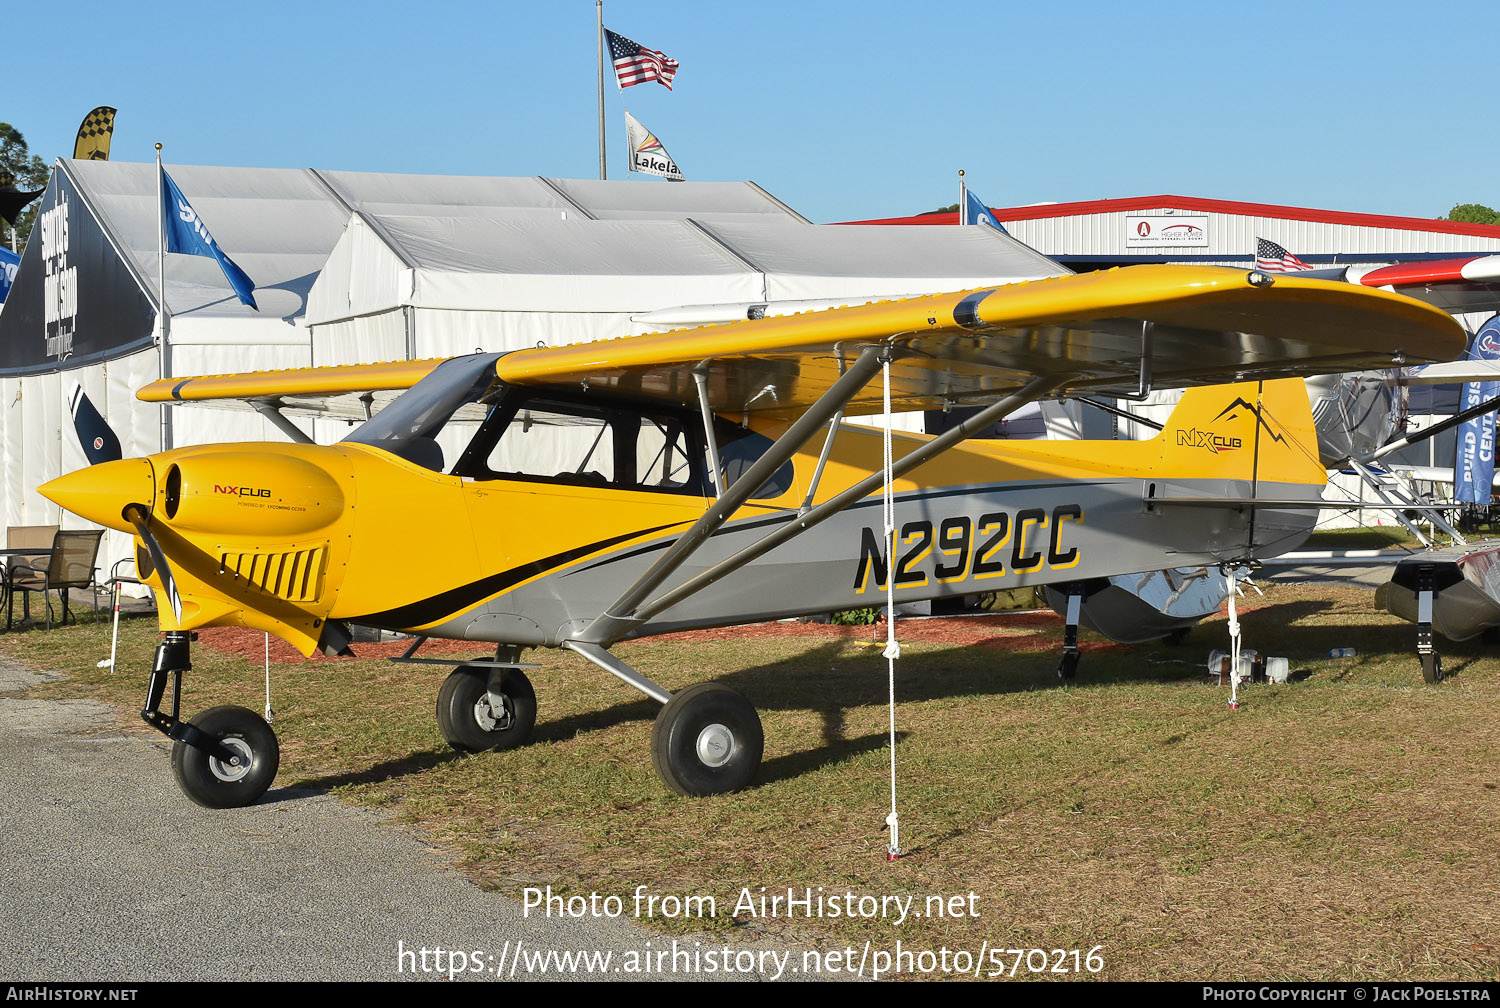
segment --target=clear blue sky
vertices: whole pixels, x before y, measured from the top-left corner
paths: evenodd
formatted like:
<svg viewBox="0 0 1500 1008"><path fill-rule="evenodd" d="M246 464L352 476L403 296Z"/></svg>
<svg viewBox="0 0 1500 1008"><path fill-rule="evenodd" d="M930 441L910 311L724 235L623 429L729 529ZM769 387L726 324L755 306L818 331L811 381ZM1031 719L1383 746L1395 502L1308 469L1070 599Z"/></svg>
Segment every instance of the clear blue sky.
<svg viewBox="0 0 1500 1008"><path fill-rule="evenodd" d="M606 0L605 25L681 62L673 93L652 83L620 91L606 78L611 178L624 178L622 102L656 133L690 180L754 180L816 222L901 215L956 201L958 168L991 206L1167 193L1426 217L1443 216L1456 201L1500 205L1494 75L1489 65L1500 22L1500 3L1456 0L1288 3L1166 2L1057 4L785 0L737 4ZM335 4L262 0L253 4L73 2L60 6L25 0L8 13L0 120L14 124L43 159L70 156L77 124L95 104L119 108L111 159L149 161L159 139L169 162L446 174L596 177L595 10L592 0Z"/></svg>

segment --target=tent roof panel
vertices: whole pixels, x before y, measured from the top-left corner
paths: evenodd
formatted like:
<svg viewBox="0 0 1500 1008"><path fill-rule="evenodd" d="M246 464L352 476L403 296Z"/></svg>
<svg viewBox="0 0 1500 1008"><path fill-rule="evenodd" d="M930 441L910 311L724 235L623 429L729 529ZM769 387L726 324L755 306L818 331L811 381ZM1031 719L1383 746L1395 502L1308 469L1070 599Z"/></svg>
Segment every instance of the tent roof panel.
<svg viewBox="0 0 1500 1008"><path fill-rule="evenodd" d="M598 220L665 219L697 218L707 220L754 215L804 222L802 218L752 183L738 183L618 181L551 179L551 183Z"/></svg>
<svg viewBox="0 0 1500 1008"><path fill-rule="evenodd" d="M259 313L238 303L216 262L199 256L169 255L166 262L167 302L175 316L197 313L278 319L301 315L306 293L343 230L347 215L309 173L301 170L180 166L166 168L225 253L256 282ZM157 183L154 165L70 160L64 164L118 246L128 256L154 298L157 285Z"/></svg>
<svg viewBox="0 0 1500 1008"><path fill-rule="evenodd" d="M381 218L376 219L421 268L460 273L519 274L553 274L573 276L630 276L748 272L747 268L685 221L595 221L579 224L554 220L459 217L431 218Z"/></svg>
<svg viewBox="0 0 1500 1008"><path fill-rule="evenodd" d="M496 210L567 209L569 204L541 179L533 177L430 176L319 170L319 174L353 209L373 213L440 216L453 213L461 208L484 208Z"/></svg>
<svg viewBox="0 0 1500 1008"><path fill-rule="evenodd" d="M971 278L983 284L1055 276L1064 272L1055 262L993 229L982 227L935 229L917 229L900 226L871 226L858 228L791 224L780 220L742 220L708 222L709 231L769 274L838 277L909 277L944 282L957 278ZM936 292L930 285L922 290Z"/></svg>

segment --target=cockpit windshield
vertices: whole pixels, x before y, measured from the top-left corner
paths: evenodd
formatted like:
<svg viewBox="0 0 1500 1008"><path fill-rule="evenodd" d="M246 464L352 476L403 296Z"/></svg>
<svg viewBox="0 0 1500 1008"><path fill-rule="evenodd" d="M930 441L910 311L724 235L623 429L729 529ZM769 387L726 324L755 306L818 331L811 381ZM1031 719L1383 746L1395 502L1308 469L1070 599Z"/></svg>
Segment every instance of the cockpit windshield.
<svg viewBox="0 0 1500 1008"><path fill-rule="evenodd" d="M490 353L454 358L444 362L374 417L354 430L344 441L377 447L421 466L440 472L444 471L445 445L450 453L468 443L466 438L455 439L461 430L473 431L485 418L504 386L496 376L495 363L501 354Z"/></svg>
<svg viewBox="0 0 1500 1008"><path fill-rule="evenodd" d="M702 496L710 495L705 439L697 412L681 407L588 396L571 389L506 385L497 378L495 364L501 354L489 353L448 359L343 440L378 448L429 470L469 481L510 481ZM722 419L715 422L724 484L732 484L770 447L770 439ZM783 495L792 485L793 467L789 461L751 496L765 498Z"/></svg>

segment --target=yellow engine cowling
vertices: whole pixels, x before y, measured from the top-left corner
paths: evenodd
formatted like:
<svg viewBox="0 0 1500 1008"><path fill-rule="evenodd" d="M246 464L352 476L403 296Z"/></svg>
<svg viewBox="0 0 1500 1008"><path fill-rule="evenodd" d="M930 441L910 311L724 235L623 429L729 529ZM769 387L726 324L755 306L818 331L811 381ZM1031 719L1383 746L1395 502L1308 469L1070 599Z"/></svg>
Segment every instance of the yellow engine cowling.
<svg viewBox="0 0 1500 1008"><path fill-rule="evenodd" d="M215 625L243 625L274 633L308 653L316 649L336 596L350 546L349 530L355 497L352 469L342 448L307 445L258 444L229 447L217 445L173 450L143 459L107 463L76 471L39 488L44 495L85 518L112 528L136 531L122 513L130 503L147 507L151 529L171 567L183 607L180 621L167 606L158 606L162 630L189 629ZM140 548L142 579L160 590L162 581Z"/></svg>

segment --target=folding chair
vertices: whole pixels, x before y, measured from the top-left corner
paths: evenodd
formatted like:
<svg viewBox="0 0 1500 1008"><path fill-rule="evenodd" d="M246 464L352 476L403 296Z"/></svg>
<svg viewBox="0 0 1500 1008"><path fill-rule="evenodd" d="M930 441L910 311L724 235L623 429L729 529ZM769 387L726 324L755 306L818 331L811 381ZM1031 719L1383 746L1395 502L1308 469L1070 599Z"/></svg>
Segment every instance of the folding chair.
<svg viewBox="0 0 1500 1008"><path fill-rule="evenodd" d="M30 593L42 592L47 616L47 630L52 628L52 607L49 592L55 590L59 592L62 604L61 624L65 625L70 611L69 590L73 588L92 588L95 578L94 566L104 530L62 530L55 533L52 542L52 552L45 567L37 568L13 564L6 574L7 617L6 630L12 629L13 621L12 607L8 602L16 590L23 592L23 621L30 622Z"/></svg>
<svg viewBox="0 0 1500 1008"><path fill-rule="evenodd" d="M55 525L8 526L6 536L7 549L49 549L60 526ZM0 566L0 605L5 605L9 625L9 606L11 599L9 581L11 569L28 569L35 570L44 563L38 554L6 553L4 561Z"/></svg>

